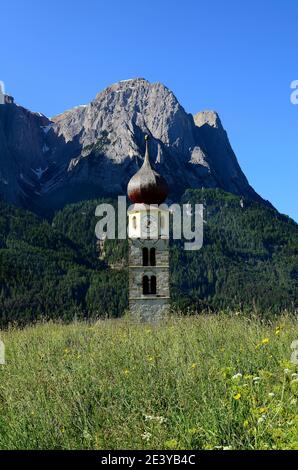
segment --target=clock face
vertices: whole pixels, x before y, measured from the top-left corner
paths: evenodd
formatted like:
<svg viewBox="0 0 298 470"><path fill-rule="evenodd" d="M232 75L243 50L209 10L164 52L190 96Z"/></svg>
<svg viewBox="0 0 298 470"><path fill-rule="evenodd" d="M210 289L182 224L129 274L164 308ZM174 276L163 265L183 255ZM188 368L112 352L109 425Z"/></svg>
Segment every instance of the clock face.
<svg viewBox="0 0 298 470"><path fill-rule="evenodd" d="M153 215L148 215L142 219L142 229L143 233L147 233L148 234L156 232L157 228L157 221L156 217L152 216Z"/></svg>

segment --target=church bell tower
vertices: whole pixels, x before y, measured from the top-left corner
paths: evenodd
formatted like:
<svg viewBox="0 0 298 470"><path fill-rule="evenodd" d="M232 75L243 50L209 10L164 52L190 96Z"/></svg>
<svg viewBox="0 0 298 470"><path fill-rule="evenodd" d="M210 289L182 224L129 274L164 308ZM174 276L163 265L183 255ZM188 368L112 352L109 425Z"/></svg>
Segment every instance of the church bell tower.
<svg viewBox="0 0 298 470"><path fill-rule="evenodd" d="M169 212L166 207L162 205L168 194L167 184L163 177L153 170L150 163L148 143L149 136L145 136L146 146L146 151L143 164L139 171L129 181L127 190L129 198L133 204L128 211L129 260L129 306L132 317L144 321L154 322L159 320L168 312L170 296L169 283Z"/></svg>

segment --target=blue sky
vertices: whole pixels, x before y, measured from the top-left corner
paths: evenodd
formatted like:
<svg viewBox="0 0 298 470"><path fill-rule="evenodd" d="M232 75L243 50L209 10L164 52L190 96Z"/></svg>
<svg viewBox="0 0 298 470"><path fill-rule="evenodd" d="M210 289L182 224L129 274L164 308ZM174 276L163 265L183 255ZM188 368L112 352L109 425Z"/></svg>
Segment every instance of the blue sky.
<svg viewBox="0 0 298 470"><path fill-rule="evenodd" d="M241 166L253 187L265 198L270 200L280 211L289 215L298 221L298 105L292 105L290 83L298 78L298 0L252 0L248 1L216 0L209 2L198 0L121 0L52 0L48 3L37 0L11 0L1 4L0 42L1 46L0 79L5 82L7 91L14 95L17 102L35 111L40 111L50 116L76 105L88 102L102 89L118 80L136 77L162 82L172 90L187 111L193 113L206 109L214 109L219 113Z"/></svg>

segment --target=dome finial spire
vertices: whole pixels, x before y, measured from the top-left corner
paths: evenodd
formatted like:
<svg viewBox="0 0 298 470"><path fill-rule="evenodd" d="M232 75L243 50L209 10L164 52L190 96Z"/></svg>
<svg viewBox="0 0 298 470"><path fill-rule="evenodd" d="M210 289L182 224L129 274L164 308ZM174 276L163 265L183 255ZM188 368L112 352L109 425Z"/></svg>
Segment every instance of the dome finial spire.
<svg viewBox="0 0 298 470"><path fill-rule="evenodd" d="M144 136L146 146L145 157L145 161L150 164L149 149L149 141L150 137L149 134L145 134L145 138Z"/></svg>
<svg viewBox="0 0 298 470"><path fill-rule="evenodd" d="M150 204L161 204L166 199L168 192L168 187L166 182L162 176L160 175L151 167L149 155L149 148L148 141L150 137L146 133L145 138L146 148L144 160L142 166L135 175L133 175L128 184L127 190L128 196L133 203Z"/></svg>

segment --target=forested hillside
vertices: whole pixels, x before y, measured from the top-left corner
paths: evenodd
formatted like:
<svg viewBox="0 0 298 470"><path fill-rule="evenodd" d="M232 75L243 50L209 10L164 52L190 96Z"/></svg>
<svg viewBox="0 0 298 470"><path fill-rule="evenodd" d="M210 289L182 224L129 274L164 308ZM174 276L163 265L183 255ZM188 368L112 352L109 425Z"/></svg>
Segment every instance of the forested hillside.
<svg viewBox="0 0 298 470"><path fill-rule="evenodd" d="M202 250L193 253L181 250L178 246L174 246L172 256L172 271L173 295L179 305L199 306L208 306L216 309L221 308L242 309L254 307L264 312L278 312L284 308L297 308L298 302L298 225L292 220L273 209L219 190L188 190L183 197L183 202L202 202L205 209L204 242Z"/></svg>
<svg viewBox="0 0 298 470"><path fill-rule="evenodd" d="M43 220L29 212L1 203L0 209L0 317L2 327L12 320L22 324L44 317L68 320L77 317L121 316L127 307L127 271L126 267L127 241L107 241L99 253L94 234L96 219L94 215L96 204L103 201L96 200L67 206L55 215L52 221ZM261 311L264 315L298 307L298 226L292 220L265 206L218 190L187 190L181 202L205 203L204 246L199 252L188 252L183 250L183 241L171 244L171 292L173 305L185 311L194 311L226 309L253 309Z"/></svg>
<svg viewBox="0 0 298 470"><path fill-rule="evenodd" d="M87 257L83 246L72 241L48 222L43 220L28 212L0 203L0 247L0 327L12 321L24 324L39 318L60 318L64 320L83 317L120 314L126 306L126 292L122 288L126 281L124 273L120 272L108 271L104 263L91 256Z"/></svg>

